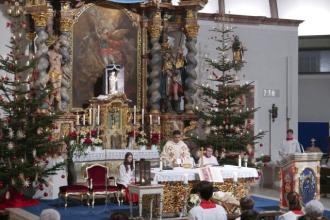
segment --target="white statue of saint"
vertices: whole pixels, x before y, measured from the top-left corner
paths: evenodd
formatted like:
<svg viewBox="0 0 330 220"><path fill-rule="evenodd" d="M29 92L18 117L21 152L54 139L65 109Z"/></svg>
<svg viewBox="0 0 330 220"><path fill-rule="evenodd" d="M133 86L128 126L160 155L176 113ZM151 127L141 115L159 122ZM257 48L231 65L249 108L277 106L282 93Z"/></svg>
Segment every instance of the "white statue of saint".
<svg viewBox="0 0 330 220"><path fill-rule="evenodd" d="M117 89L117 83L118 79L117 78L116 73L117 72L113 71L110 73L109 80L109 89L108 94L113 94L118 92Z"/></svg>

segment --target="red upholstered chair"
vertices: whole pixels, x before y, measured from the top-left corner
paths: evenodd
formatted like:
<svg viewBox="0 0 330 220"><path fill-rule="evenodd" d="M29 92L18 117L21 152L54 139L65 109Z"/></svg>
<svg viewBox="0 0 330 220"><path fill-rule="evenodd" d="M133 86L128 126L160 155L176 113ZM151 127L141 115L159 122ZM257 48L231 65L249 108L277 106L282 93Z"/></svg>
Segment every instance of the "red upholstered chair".
<svg viewBox="0 0 330 220"><path fill-rule="evenodd" d="M117 200L119 204L118 189L115 177L109 177L108 174L108 168L105 166L99 164L95 164L86 168L86 175L90 192L92 196L92 207L94 207L95 199L95 195L97 194L101 195L105 195L106 200L107 200L109 196L114 195Z"/></svg>
<svg viewBox="0 0 330 220"><path fill-rule="evenodd" d="M67 198L71 195L77 195L81 197L81 199L82 203L86 195L87 199L87 204L89 207L89 202L90 192L88 187L83 185L70 185L66 186L61 186L59 189L59 198L64 197L65 203L65 209L67 206Z"/></svg>

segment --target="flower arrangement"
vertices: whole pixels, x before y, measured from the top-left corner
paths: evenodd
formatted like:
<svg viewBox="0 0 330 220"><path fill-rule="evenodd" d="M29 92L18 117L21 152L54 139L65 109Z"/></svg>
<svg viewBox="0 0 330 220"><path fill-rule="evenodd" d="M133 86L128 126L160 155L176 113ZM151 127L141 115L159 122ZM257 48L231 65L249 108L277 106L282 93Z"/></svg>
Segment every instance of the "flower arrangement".
<svg viewBox="0 0 330 220"><path fill-rule="evenodd" d="M158 133L152 133L151 136L151 140L150 141L152 145L158 145L160 142L160 134Z"/></svg>
<svg viewBox="0 0 330 220"><path fill-rule="evenodd" d="M144 131L140 131L136 138L136 141L137 145L142 146L144 146L148 144L148 141L146 137L147 136L145 132Z"/></svg>
<svg viewBox="0 0 330 220"><path fill-rule="evenodd" d="M194 207L199 205L201 201L201 200L198 194L193 194L193 193L189 195L188 201L188 205L189 209L190 209Z"/></svg>

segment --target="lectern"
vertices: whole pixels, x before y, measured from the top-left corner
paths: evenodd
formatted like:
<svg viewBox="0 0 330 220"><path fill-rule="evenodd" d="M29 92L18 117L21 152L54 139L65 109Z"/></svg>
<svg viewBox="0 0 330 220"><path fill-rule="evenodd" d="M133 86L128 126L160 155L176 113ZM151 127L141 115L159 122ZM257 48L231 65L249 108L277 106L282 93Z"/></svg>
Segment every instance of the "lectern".
<svg viewBox="0 0 330 220"><path fill-rule="evenodd" d="M280 207L284 209L288 208L287 194L292 191L299 193L301 197L304 204L315 198L318 199L320 198L320 161L323 154L321 153L297 153L290 155L284 159L280 163Z"/></svg>

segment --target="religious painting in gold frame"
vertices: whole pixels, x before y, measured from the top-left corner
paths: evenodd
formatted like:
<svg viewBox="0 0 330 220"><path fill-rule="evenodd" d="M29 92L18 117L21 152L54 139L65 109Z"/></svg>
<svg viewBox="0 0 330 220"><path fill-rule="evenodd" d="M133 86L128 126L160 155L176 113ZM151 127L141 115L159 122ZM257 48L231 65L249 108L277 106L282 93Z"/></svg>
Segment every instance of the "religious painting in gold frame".
<svg viewBox="0 0 330 220"><path fill-rule="evenodd" d="M142 78L141 67L141 46L140 15L133 12L110 3L91 3L83 6L75 11L75 16L74 23L72 27L72 103L71 108L80 108L85 106L89 100L102 94L102 78L107 64L115 63L120 65L124 68L125 86L124 90L128 99L132 100L133 105L141 106L141 82Z"/></svg>

